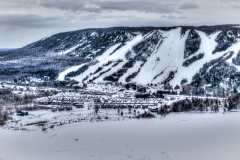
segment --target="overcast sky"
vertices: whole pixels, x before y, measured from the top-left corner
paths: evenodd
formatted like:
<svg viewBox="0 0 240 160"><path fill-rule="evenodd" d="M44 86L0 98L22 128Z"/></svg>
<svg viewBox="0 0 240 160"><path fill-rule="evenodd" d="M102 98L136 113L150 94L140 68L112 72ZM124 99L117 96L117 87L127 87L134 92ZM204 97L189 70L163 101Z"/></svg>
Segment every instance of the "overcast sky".
<svg viewBox="0 0 240 160"><path fill-rule="evenodd" d="M75 30L86 28L93 28L121 26L165 26L188 25L204 25L227 24L240 24L240 20L238 17L240 14L240 0L158 0L79 0L0 0L0 48L14 48L21 47L30 43L59 32Z"/></svg>

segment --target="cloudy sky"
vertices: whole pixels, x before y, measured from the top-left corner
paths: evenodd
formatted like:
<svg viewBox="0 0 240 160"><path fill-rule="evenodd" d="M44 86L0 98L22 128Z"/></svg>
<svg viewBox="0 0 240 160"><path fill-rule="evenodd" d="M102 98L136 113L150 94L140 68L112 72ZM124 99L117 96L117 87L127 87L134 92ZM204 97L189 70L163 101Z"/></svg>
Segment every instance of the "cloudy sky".
<svg viewBox="0 0 240 160"><path fill-rule="evenodd" d="M93 28L121 26L165 26L188 25L204 25L227 24L240 24L240 20L237 15L240 15L240 0L158 0L0 0L0 48L17 48L38 40L42 38L59 32L75 30L86 28Z"/></svg>

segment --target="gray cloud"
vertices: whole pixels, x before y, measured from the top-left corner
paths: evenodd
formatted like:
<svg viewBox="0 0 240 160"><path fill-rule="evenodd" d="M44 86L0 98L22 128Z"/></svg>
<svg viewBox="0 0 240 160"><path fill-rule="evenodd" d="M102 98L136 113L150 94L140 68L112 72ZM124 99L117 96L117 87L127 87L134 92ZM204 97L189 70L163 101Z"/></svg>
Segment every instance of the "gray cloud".
<svg viewBox="0 0 240 160"><path fill-rule="evenodd" d="M178 12L177 13L181 12L176 9L176 4L174 3L161 3L157 1L141 1L141 4L140 2L135 0L130 3L126 3L122 1L109 1L108 3L101 1L96 2L96 4L100 6L102 9L111 10L117 10L122 11L133 10L143 12L149 12L164 13Z"/></svg>
<svg viewBox="0 0 240 160"><path fill-rule="evenodd" d="M159 13L172 13L170 12L180 13L180 12L177 8L177 3L171 2L164 2L155 1L151 0L147 1L132 0L131 2L122 0L108 1L91 0L86 2L82 1L81 2L73 0L61 0L56 3L55 1L49 1L40 1L40 5L46 7L51 8L55 8L68 11L76 11L80 12L82 11L98 13L100 12L116 10L119 11L136 11L150 13L154 12Z"/></svg>
<svg viewBox="0 0 240 160"><path fill-rule="evenodd" d="M11 25L6 26L8 27L3 27L0 25L0 36L5 38L0 38L0 48L10 48L21 47L33 42L41 39L48 36L61 32L76 30L87 28L101 28L117 26L128 26L133 27L148 26L170 26L183 25L185 21L180 21L180 22L175 19L174 21L170 21L167 19L162 19L159 17L155 17L155 19L149 18L148 19L144 18L134 17L122 16L118 18L115 16L110 16L102 16L101 18L95 19L89 18L88 20L84 21L80 20L76 22L67 23L67 21L63 20L61 21L63 22L51 23L47 22L48 24L38 28L16 27L12 28L14 27ZM85 20L88 17L84 17Z"/></svg>
<svg viewBox="0 0 240 160"><path fill-rule="evenodd" d="M183 16L176 17L172 15L165 16L167 15L165 15L160 16L163 18L172 19L179 19L179 20L183 19L187 19L187 17Z"/></svg>
<svg viewBox="0 0 240 160"><path fill-rule="evenodd" d="M28 14L30 15L12 14L4 14L0 15L0 26L7 26L16 27L33 28L41 28L48 27L53 23L58 21L61 19L58 17L43 17L38 15L34 15Z"/></svg>
<svg viewBox="0 0 240 160"><path fill-rule="evenodd" d="M79 1L69 0L70 1L65 0L61 0L56 3L56 1L52 1L50 0L48 1L40 1L39 5L45 7L49 8L53 8L67 11L75 11L73 12L79 11L77 12L85 11L93 13L99 13L101 11L100 8L86 6L87 3L83 1Z"/></svg>
<svg viewBox="0 0 240 160"><path fill-rule="evenodd" d="M183 16L179 16L178 19L187 19L187 17Z"/></svg>
<svg viewBox="0 0 240 160"><path fill-rule="evenodd" d="M178 8L183 10L190 9L195 9L199 7L197 4L191 3L184 3Z"/></svg>
<svg viewBox="0 0 240 160"><path fill-rule="evenodd" d="M219 0L224 3L235 2L239 2L239 0Z"/></svg>
<svg viewBox="0 0 240 160"><path fill-rule="evenodd" d="M1 12L5 11L10 12L8 11L14 12L14 11L16 12L20 10L25 10L25 12L29 11L29 9L34 8L38 8L38 3L36 1L32 0L33 1L29 0L9 0L3 1L5 0L0 0L1 5L0 6L0 15L1 13Z"/></svg>
<svg viewBox="0 0 240 160"><path fill-rule="evenodd" d="M90 0L86 1L82 0L1 0L0 11L0 36L6 38L0 38L0 48L15 47L20 47L42 38L56 33L87 28L98 28L120 26L168 26L191 25L207 25L240 23L240 21L233 16L240 14L238 0L215 0L213 1L205 0L152 0ZM194 9L198 8L197 13Z"/></svg>
<svg viewBox="0 0 240 160"><path fill-rule="evenodd" d="M160 17L164 18L171 19L176 19L176 17L172 15L163 15Z"/></svg>
<svg viewBox="0 0 240 160"><path fill-rule="evenodd" d="M160 16L163 18L167 18L167 16L165 15Z"/></svg>
<svg viewBox="0 0 240 160"><path fill-rule="evenodd" d="M238 5L232 5L232 8L236 9L240 9L240 6Z"/></svg>

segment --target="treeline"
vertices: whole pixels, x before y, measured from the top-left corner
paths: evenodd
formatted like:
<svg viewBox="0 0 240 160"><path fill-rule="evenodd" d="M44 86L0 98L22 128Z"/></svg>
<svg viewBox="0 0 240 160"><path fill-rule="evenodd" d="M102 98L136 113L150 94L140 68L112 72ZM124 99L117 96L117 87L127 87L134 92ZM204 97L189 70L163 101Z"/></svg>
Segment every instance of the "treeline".
<svg viewBox="0 0 240 160"><path fill-rule="evenodd" d="M201 39L199 35L195 30L191 29L187 38L185 42L184 54L184 58L188 58L189 56L193 54L197 51L199 50L201 42ZM198 58L200 58L199 56Z"/></svg>
<svg viewBox="0 0 240 160"><path fill-rule="evenodd" d="M219 34L216 39L217 40L215 40L218 44L213 52L214 55L217 52L224 51L235 43L237 43L237 39L240 38L239 36L240 32L239 28L235 27L233 28L232 28L228 30L224 30L220 33Z"/></svg>
<svg viewBox="0 0 240 160"><path fill-rule="evenodd" d="M226 111L230 111L233 109L238 109L238 102L240 99L240 94L236 95L236 96L228 98L221 102L220 100L216 99L211 99L205 98L207 99L198 98L186 99L175 102L172 104L172 108L171 112L181 112L196 111L205 112L209 111L218 112L221 106L225 112Z"/></svg>
<svg viewBox="0 0 240 160"><path fill-rule="evenodd" d="M77 76L86 71L89 67L89 65L85 65L81 67L76 71L69 72L65 77L73 77Z"/></svg>
<svg viewBox="0 0 240 160"><path fill-rule="evenodd" d="M232 90L232 94L233 94L237 93L237 89L240 85L240 74L235 67L230 65L226 62L225 61L231 57L232 57L233 53L234 52L230 52L225 54L221 57L217 59L210 62L204 64L202 68L194 76L191 83L190 83L192 91L199 90L197 91L199 95L203 95L205 94L205 90L201 88L208 84L211 89L215 90L213 94L216 96L224 97L230 94L228 93L227 95L226 91L229 92L228 90ZM225 88L220 84L223 84L227 86L227 89L223 89ZM186 87L183 87L183 93L185 92L186 94ZM234 62L237 63L237 60Z"/></svg>

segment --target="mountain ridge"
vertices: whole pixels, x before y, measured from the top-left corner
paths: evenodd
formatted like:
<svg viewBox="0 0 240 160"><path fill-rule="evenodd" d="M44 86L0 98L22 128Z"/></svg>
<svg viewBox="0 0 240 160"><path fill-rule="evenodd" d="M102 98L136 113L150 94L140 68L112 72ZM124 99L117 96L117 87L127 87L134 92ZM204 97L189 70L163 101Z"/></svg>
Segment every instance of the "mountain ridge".
<svg viewBox="0 0 240 160"><path fill-rule="evenodd" d="M44 76L49 76L53 80L64 80L66 76L72 78L80 82L108 82L137 83L146 85L150 83L159 84L164 88L178 88L181 84L182 79L186 79L190 85L201 84L201 82L196 83L197 76L205 66L213 70L217 66L221 64L236 68L234 74L238 75L238 57L240 34L240 30L239 25L218 25L216 26L185 26L163 27L129 27L95 28L59 33L32 43L22 48L11 51L1 52L0 71L1 74L0 79L18 78L26 75L39 77ZM220 78L218 85L223 82L223 78ZM208 63L213 65L204 65ZM207 85L209 81L207 78ZM188 72L187 76L185 72Z"/></svg>

